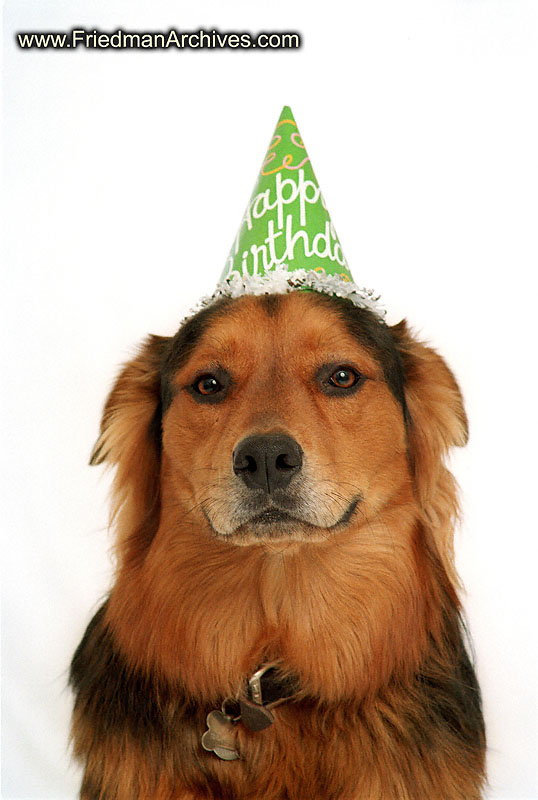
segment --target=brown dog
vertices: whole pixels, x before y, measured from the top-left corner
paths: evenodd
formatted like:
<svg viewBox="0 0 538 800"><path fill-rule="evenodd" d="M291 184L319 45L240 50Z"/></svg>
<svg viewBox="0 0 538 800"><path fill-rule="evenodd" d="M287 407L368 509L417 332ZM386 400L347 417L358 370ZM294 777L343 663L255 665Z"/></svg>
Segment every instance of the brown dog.
<svg viewBox="0 0 538 800"><path fill-rule="evenodd" d="M118 571L109 599L93 619L75 655L70 678L76 695L73 731L75 753L85 766L81 798L90 800L478 800L484 780L484 735L479 690L463 641L452 556L453 523L457 510L455 483L442 462L448 447L466 443L466 419L458 386L440 356L411 337L404 322L390 329L371 313L346 301L310 292L220 300L190 319L173 338L151 337L121 373L107 401L93 462L114 464Z"/></svg>

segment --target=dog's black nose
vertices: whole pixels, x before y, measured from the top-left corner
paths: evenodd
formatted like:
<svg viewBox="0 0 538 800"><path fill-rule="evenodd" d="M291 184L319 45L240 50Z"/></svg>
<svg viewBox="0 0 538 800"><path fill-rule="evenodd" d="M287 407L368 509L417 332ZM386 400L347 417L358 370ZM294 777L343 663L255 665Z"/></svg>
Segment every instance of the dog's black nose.
<svg viewBox="0 0 538 800"><path fill-rule="evenodd" d="M240 442L233 454L233 465L234 471L244 482L249 489L261 489L270 494L276 489L286 488L293 476L301 470L303 459L303 452L299 444L290 436L283 434L266 434L250 436Z"/></svg>

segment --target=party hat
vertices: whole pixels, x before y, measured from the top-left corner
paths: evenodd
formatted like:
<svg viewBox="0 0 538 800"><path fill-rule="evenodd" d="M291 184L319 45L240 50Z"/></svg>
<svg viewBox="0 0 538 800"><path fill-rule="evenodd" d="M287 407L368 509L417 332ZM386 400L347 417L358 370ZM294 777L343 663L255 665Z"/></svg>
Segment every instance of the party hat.
<svg viewBox="0 0 538 800"><path fill-rule="evenodd" d="M296 122L290 108L284 106L263 162L253 191L220 279L214 298L223 295L234 297L247 294L283 293L298 289L313 290L348 298L355 304L383 314L372 291L359 288L354 282Z"/></svg>

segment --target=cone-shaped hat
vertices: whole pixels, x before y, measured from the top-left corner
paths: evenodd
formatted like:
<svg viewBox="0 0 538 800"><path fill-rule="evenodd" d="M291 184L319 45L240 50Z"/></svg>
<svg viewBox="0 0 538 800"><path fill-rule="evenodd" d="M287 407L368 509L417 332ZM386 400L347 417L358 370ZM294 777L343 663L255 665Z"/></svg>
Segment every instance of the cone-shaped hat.
<svg viewBox="0 0 538 800"><path fill-rule="evenodd" d="M297 289L310 289L349 298L354 303L382 313L372 292L358 287L354 283L333 224L327 209L308 154L290 108L284 106L258 176L255 186L227 260L214 297L225 295L236 297L245 294L281 293Z"/></svg>
<svg viewBox="0 0 538 800"><path fill-rule="evenodd" d="M266 273L277 265L285 263L290 271L298 269L317 270L320 274L339 275L348 281L352 280L340 243L326 207L309 157L290 108L285 106L280 116L251 197L227 261L223 279L233 271L253 275Z"/></svg>

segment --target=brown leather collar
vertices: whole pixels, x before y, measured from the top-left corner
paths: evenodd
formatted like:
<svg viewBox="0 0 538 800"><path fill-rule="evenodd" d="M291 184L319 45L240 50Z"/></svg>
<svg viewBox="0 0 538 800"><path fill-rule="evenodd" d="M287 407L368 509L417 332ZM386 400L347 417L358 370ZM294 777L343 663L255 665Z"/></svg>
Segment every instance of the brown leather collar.
<svg viewBox="0 0 538 800"><path fill-rule="evenodd" d="M242 723L252 731L262 730L270 725L274 720L271 709L292 698L297 692L297 684L293 678L283 676L275 665L269 664L261 667L249 679L245 696L239 698L239 703Z"/></svg>

